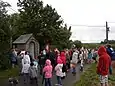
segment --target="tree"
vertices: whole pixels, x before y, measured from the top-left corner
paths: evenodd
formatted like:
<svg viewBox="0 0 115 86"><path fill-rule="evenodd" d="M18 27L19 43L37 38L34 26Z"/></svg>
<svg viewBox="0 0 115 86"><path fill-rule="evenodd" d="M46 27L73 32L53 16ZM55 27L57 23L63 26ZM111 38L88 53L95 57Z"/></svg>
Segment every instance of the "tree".
<svg viewBox="0 0 115 86"><path fill-rule="evenodd" d="M9 43L10 45L9 41L11 33L10 32L8 19L9 21L9 19L6 8L7 7L11 6L10 5L10 4L6 2L0 1L0 71L1 69L5 69L9 68L10 64L9 66L9 60L7 54L8 56L7 52L10 48Z"/></svg>
<svg viewBox="0 0 115 86"><path fill-rule="evenodd" d="M63 21L61 17L57 12L55 9L48 5L47 4L44 8L43 6L43 2L39 0L18 0L18 6L22 8L20 9L19 10L20 14L20 18L18 28L21 30L26 33L33 33L35 37L40 43L40 45L44 46L47 42L51 44L58 45L62 47L67 47L68 42L69 44L69 39L71 35L71 31L70 33L71 28L70 26L68 30L66 24L64 28L63 25L62 27Z"/></svg>
<svg viewBox="0 0 115 86"><path fill-rule="evenodd" d="M74 47L81 48L82 46L82 45L81 41L77 40L76 40L72 43L76 46Z"/></svg>

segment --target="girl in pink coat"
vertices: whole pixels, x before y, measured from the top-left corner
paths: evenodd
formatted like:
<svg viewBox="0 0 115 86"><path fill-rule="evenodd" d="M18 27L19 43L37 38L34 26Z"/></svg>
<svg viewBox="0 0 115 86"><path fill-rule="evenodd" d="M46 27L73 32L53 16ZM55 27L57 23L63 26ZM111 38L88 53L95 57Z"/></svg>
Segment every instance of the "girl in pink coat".
<svg viewBox="0 0 115 86"><path fill-rule="evenodd" d="M52 86L51 80L52 76L52 72L53 66L52 68L51 62L48 58L46 61L45 67L43 68L43 72L45 76L45 86Z"/></svg>

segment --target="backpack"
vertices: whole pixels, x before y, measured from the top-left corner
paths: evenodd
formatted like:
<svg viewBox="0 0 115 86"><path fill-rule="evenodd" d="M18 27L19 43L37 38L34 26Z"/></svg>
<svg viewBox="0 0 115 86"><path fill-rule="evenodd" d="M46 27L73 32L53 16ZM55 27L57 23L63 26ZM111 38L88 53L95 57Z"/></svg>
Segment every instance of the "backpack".
<svg viewBox="0 0 115 86"><path fill-rule="evenodd" d="M111 58L111 60L115 60L115 53L113 49L111 48L107 48L107 52L108 54Z"/></svg>

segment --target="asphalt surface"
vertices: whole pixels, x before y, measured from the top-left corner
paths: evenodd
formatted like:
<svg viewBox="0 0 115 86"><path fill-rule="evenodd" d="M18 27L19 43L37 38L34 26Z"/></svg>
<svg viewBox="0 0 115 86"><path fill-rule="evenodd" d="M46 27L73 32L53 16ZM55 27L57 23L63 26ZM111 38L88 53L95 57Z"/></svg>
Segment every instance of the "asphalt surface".
<svg viewBox="0 0 115 86"><path fill-rule="evenodd" d="M70 71L68 72L66 78L61 82L63 82L63 86L73 86L74 83L80 79L80 77L81 73L79 69L80 67L79 63L76 68L76 72L77 71L75 76L73 76L73 75ZM19 76L19 83L15 86L44 86L42 83L42 76L39 75L38 78L38 85L34 84L29 84L31 83L25 84L24 85L23 77L21 76ZM57 82L57 81L55 73L54 73L52 78L52 82L53 86L57 86L55 85ZM90 65L86 65L85 67L84 65L84 70L86 70L89 66ZM4 85L1 86L10 86L8 84L8 80Z"/></svg>

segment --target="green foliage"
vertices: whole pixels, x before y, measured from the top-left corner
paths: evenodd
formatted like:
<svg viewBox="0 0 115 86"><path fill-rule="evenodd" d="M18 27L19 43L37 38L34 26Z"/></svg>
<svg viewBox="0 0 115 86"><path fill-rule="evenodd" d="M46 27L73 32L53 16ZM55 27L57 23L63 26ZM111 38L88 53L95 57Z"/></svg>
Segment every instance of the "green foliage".
<svg viewBox="0 0 115 86"><path fill-rule="evenodd" d="M6 2L0 1L0 71L1 69L5 69L9 68L10 64L9 66L9 59L7 55L7 52L9 49L10 48L9 41L11 34L9 26L9 17L7 13L6 7L7 7L11 6Z"/></svg>
<svg viewBox="0 0 115 86"><path fill-rule="evenodd" d="M97 48L102 44L96 43L85 43L82 45L86 48L91 48L92 49Z"/></svg>
<svg viewBox="0 0 115 86"><path fill-rule="evenodd" d="M81 48L82 46L82 45L81 41L77 40L76 40L72 43L76 46L74 47Z"/></svg>
<svg viewBox="0 0 115 86"><path fill-rule="evenodd" d="M59 46L63 48L66 47L68 47L69 39L71 35L71 27L67 28L67 25L66 24L63 28L62 24L63 26L63 21L61 17L54 8L53 8L49 5L45 5L47 6L43 7L43 2L39 0L22 0L24 1L18 0L18 6L22 8L20 10L19 8L20 14L19 13L20 17L20 18L18 22L18 27L20 31L27 33L33 33L35 37L40 43L41 46L45 45L46 43L50 43L52 45L56 45L57 47Z"/></svg>
<svg viewBox="0 0 115 86"><path fill-rule="evenodd" d="M5 64L6 66L9 64L7 56L5 56L6 52L10 50L10 39L12 36L13 41L19 36L23 34L29 33L33 33L33 34L38 41L39 41L41 46L40 47L44 46L47 43L51 43L49 44L53 45L61 50L62 49L66 48L70 48L71 46L71 42L69 39L71 35L71 27L68 27L65 23L65 27L63 24L63 20L61 17L53 7L49 5L43 6L43 2L40 0L18 0L18 7L20 7L19 12L20 13L16 13L9 15L7 13L6 7L8 7L11 5L6 2L0 1L0 36L0 60L1 60L0 64L0 68L5 68L6 70ZM3 60L7 62L2 62L3 58L5 59Z"/></svg>
<svg viewBox="0 0 115 86"><path fill-rule="evenodd" d="M0 53L0 70L5 70L9 68L11 68L10 61L10 57L9 59L8 53L2 53L4 52Z"/></svg>

